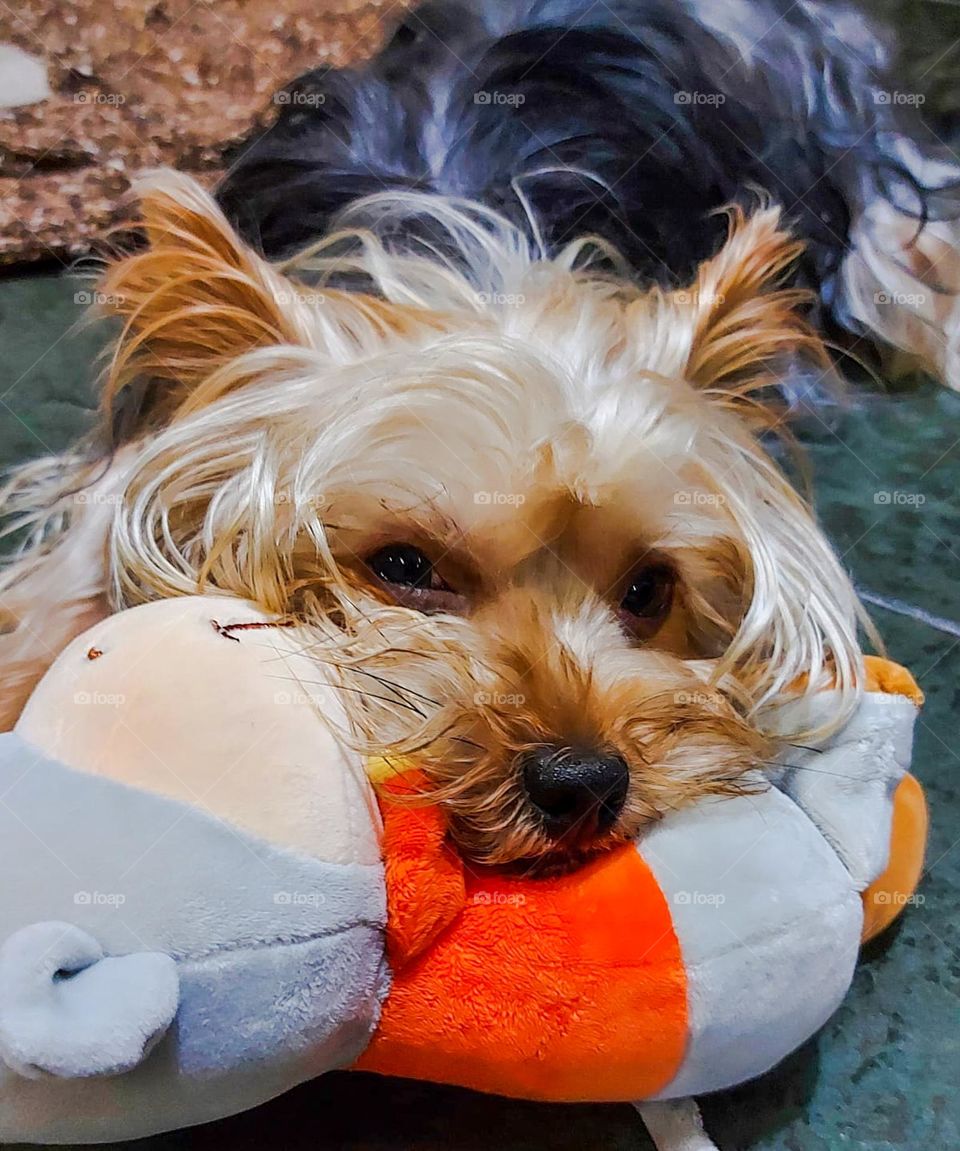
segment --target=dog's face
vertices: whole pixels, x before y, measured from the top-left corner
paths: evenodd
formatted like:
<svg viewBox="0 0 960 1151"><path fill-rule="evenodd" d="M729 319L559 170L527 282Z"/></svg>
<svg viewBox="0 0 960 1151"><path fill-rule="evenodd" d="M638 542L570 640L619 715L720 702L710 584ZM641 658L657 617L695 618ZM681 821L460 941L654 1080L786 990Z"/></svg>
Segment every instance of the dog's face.
<svg viewBox="0 0 960 1151"><path fill-rule="evenodd" d="M688 291L647 293L558 263L535 263L518 251L506 226L440 209L437 225L462 230L464 269L392 256L370 236L360 254L321 257L319 266L366 273L389 298L297 287L242 248L209 201L188 184L168 178L146 199L149 249L111 269L104 293L129 320L116 360L111 397L133 376L151 375L156 436L144 449L113 536L116 579L123 600L192 592L204 581L316 624L315 657L342 683L357 737L372 754L415 758L465 854L481 862L562 867L703 796L736 793L752 786L771 748L764 717L768 703L804 674L812 691L826 664L844 688L856 681L855 602L845 575L800 500L756 443L746 393L769 382L772 362L819 349L794 313L794 297L767 289L796 252L771 209L735 222L727 245Z"/></svg>
<svg viewBox="0 0 960 1151"><path fill-rule="evenodd" d="M613 427L603 418L603 403L575 414L557 377L514 352L507 382L502 348L473 341L467 386L458 399L445 382L468 362L456 344L433 366L414 357L399 381L391 377L382 413L371 389L371 422L350 453L362 467L324 490L324 529L338 569L347 581L363 635L374 627L399 655L375 664L379 678L362 685L367 695L383 697L367 717L380 739L391 727L408 740L448 808L457 840L473 857L491 862L577 856L639 829L644 822L705 793L735 791L762 756L764 741L727 695L710 685L703 658L721 656L742 613L745 573L716 491L684 454L690 423L661 415L659 433L649 427L650 408L668 402L669 383L613 385L605 402L618 409ZM435 371L436 390L423 405L405 406L417 379Z"/></svg>

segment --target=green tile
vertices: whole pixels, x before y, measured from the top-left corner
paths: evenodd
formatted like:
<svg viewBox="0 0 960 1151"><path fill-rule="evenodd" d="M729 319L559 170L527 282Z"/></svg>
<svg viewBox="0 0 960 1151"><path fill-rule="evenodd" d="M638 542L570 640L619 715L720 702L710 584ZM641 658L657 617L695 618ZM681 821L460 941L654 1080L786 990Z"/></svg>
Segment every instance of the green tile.
<svg viewBox="0 0 960 1151"><path fill-rule="evenodd" d="M59 452L90 425L95 393L93 385L97 370L93 363L102 343L102 334L84 322L86 311L83 301L90 299L90 287L83 279L58 276L0 280L0 468L20 459Z"/></svg>

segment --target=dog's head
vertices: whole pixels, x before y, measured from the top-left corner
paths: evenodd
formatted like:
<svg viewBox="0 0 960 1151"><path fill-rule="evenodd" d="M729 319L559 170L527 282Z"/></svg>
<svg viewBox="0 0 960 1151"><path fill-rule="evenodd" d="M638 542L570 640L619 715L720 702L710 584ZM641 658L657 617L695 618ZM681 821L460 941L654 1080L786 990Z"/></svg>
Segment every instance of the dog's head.
<svg viewBox="0 0 960 1151"><path fill-rule="evenodd" d="M151 431L114 529L113 559L118 599L125 603L212 586L314 621L316 658L342 683L356 737L371 754L415 756L449 814L452 834L467 855L484 862L561 865L639 831L645 823L700 797L748 789L770 750L770 708L787 689L814 691L829 674L850 697L857 689L856 601L847 577L806 507L757 441L772 417L752 398L791 357L828 370L822 348L797 314L798 296L775 286L798 250L768 206L748 218L732 212L728 243L683 291L642 290L590 263L597 254L580 242L550 262L538 260L508 223L479 209L400 196L363 205L381 227L351 229L349 220L303 264L319 287L308 287L244 249L210 199L185 179L164 173L143 190L148 247L109 270L102 294L125 319L107 394L109 405L133 379L149 379ZM420 212L417 234L436 236L429 253L390 245L397 212Z"/></svg>

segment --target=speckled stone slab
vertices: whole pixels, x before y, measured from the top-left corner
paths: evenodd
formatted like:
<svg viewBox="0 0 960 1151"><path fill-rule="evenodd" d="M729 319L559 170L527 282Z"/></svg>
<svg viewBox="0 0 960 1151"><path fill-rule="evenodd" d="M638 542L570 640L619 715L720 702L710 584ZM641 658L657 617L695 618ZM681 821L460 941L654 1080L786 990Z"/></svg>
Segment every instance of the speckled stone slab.
<svg viewBox="0 0 960 1151"><path fill-rule="evenodd" d="M355 63L375 49L387 24L397 19L409 0L154 0L14 0L0 4L0 43L13 46L45 66L52 95L42 102L0 110L0 263L54 258L64 261L87 250L120 219L122 196L137 170L164 164L181 167L209 184L221 174L223 150L249 133L265 129L276 111L273 94L308 68Z"/></svg>

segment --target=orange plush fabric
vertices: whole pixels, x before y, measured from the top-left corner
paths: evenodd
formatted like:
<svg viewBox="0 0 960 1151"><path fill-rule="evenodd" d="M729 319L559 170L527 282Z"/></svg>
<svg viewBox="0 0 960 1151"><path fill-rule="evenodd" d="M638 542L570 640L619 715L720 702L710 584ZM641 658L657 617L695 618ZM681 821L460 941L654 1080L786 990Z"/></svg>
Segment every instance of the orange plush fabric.
<svg viewBox="0 0 960 1151"><path fill-rule="evenodd" d="M399 811L396 806L385 805L383 849L388 908L387 954L392 971L399 971L430 944L458 916L466 901L466 892L463 861L446 841L446 826L440 810L436 807L414 808ZM389 793L413 791L419 782L417 772L408 772L401 783L390 784Z"/></svg>
<svg viewBox="0 0 960 1151"><path fill-rule="evenodd" d="M685 974L666 899L633 846L628 845L571 875L537 880L467 870L444 844L438 812L394 804L384 801L389 915L388 948L395 974L375 1038L357 1064L360 1069L462 1085L483 1091L535 1099L611 1101L649 1096L671 1081L684 1054L688 1028Z"/></svg>
<svg viewBox="0 0 960 1151"><path fill-rule="evenodd" d="M390 793L418 788L419 776L412 770L393 778L374 764L373 775L381 784L388 911L387 952L394 978L374 1040L355 1066L364 1070L454 1084L509 1096L560 1101L618 1101L650 1097L672 1081L683 1059L688 1038L687 987L681 952L665 897L633 844L621 847L570 875L539 880L467 867L447 842L441 810L390 801ZM926 811L919 783L907 775L895 796L890 865L864 895L864 939L885 928L902 908L920 876L926 833ZM907 671L883 659L866 657L866 690L906 696L919 706L923 695Z"/></svg>

